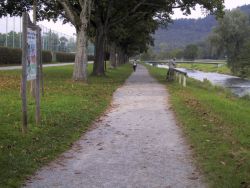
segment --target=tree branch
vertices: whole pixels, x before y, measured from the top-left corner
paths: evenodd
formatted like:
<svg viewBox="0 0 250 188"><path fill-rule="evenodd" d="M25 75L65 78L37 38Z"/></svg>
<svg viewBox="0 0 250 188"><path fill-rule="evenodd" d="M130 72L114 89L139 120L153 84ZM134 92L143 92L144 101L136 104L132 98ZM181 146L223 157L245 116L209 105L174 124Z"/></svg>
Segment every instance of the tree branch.
<svg viewBox="0 0 250 188"><path fill-rule="evenodd" d="M67 16L70 22L76 27L78 27L79 23L80 23L80 19L78 15L77 15L75 10L74 9L71 5L69 1L70 0L61 0L57 2L62 6L65 11L65 13Z"/></svg>

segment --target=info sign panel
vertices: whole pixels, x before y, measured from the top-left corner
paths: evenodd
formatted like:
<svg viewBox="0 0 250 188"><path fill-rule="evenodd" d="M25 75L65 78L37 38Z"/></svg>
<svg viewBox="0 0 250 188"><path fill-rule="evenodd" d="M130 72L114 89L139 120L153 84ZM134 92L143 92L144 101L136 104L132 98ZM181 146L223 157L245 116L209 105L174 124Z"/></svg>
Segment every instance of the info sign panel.
<svg viewBox="0 0 250 188"><path fill-rule="evenodd" d="M30 29L32 28L27 28L27 41L28 45L27 62L27 80L34 80L36 79L37 67L37 45L36 41L37 31L35 30Z"/></svg>

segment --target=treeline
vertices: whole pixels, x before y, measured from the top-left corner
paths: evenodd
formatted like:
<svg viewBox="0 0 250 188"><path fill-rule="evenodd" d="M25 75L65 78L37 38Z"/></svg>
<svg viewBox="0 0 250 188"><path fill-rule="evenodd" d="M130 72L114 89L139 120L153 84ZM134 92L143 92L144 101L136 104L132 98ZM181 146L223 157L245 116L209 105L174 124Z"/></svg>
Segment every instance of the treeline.
<svg viewBox="0 0 250 188"><path fill-rule="evenodd" d="M215 18L213 18L215 17L210 15L205 18L201 19L180 19L174 20L172 24L169 24L168 28L162 27L160 27L153 36L155 40L154 43L154 51L159 52L162 50L162 46L164 46L166 50L169 50L177 48L183 48L187 45L192 43L196 43L204 40L209 34L212 30L213 27L216 26L217 22Z"/></svg>
<svg viewBox="0 0 250 188"><path fill-rule="evenodd" d="M165 59L176 58L180 59L193 60L197 58L202 59L226 59L231 70L234 74L243 77L250 75L250 12L250 5L235 9L231 11L226 11L224 17L218 19L216 26L213 27L211 31L206 38L199 42L194 42L185 46L181 48L172 48L167 44L160 44L158 52L152 48L142 55L142 59ZM183 29L190 27L182 23ZM176 42L177 47L179 45L178 40ZM197 20L198 23L202 20ZM193 35L197 35L194 32ZM190 28L191 32L193 30ZM179 28L182 26L178 26Z"/></svg>
<svg viewBox="0 0 250 188"><path fill-rule="evenodd" d="M167 51L179 48L185 48L187 45L204 41L209 35L212 31L214 27L215 27L219 24L213 15L209 15L204 18L200 19L179 19L175 20L166 27L162 26L158 28L153 36L154 40L154 51L158 53L162 50L162 45ZM239 8L241 11L249 15L250 15L250 5L240 6Z"/></svg>

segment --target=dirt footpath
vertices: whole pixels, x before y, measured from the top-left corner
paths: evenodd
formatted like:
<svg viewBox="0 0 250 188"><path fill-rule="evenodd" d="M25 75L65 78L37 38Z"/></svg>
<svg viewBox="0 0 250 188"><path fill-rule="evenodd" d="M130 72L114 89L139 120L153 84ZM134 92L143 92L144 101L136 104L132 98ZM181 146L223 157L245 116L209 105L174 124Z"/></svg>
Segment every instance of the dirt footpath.
<svg viewBox="0 0 250 188"><path fill-rule="evenodd" d="M137 71L130 76L125 85L115 92L111 110L104 115L96 124L97 128L87 133L75 144L71 150L65 153L57 160L37 172L37 175L27 183L26 187L43 188L59 187L72 188L186 188L205 187L198 172L193 165L188 147L185 142L168 103L168 95L164 85L157 83L148 73L145 67L138 65Z"/></svg>

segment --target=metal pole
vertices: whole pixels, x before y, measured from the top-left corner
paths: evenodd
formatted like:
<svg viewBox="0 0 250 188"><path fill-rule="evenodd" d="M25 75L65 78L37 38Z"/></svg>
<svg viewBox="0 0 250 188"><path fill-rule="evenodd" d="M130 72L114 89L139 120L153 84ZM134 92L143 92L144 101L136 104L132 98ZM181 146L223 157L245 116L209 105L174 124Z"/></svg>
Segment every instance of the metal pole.
<svg viewBox="0 0 250 188"><path fill-rule="evenodd" d="M6 39L5 44L7 48L8 46L8 14L6 17Z"/></svg>
<svg viewBox="0 0 250 188"><path fill-rule="evenodd" d="M22 48L22 17L20 17L20 28L19 41L20 42L19 47Z"/></svg>
<svg viewBox="0 0 250 188"><path fill-rule="evenodd" d="M12 47L15 48L15 17L13 17L13 35L12 38L13 36L12 41L13 42Z"/></svg>
<svg viewBox="0 0 250 188"><path fill-rule="evenodd" d="M23 13L22 15L23 27L22 44L22 76L21 87L22 105L22 129L23 133L26 133L28 128L27 123L28 125L27 118L27 94L26 90L27 80L26 68L27 54L27 47L28 49L27 42L27 25L28 20L27 13Z"/></svg>

